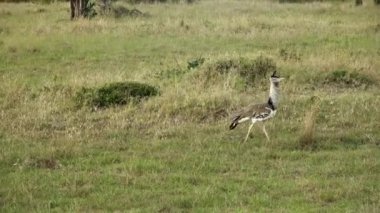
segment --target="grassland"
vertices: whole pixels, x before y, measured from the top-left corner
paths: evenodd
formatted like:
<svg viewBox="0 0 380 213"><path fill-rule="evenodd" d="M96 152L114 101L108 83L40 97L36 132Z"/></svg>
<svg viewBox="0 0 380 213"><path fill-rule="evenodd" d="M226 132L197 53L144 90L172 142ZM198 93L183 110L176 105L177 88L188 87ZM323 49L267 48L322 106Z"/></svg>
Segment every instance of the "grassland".
<svg viewBox="0 0 380 213"><path fill-rule="evenodd" d="M380 208L380 84L380 9L367 0L362 8L353 6L353 2L335 3L282 4L272 1L249 1L206 0L191 4L150 4L125 5L150 14L146 17L128 18L96 17L96 19L69 21L68 3L42 4L22 3L18 4L0 3L0 212L99 211L173 212L184 211L211 212L378 212ZM251 102L260 102L266 99L268 87L267 78L249 87L234 73L208 75L219 61L242 58L254 59L263 55L276 61L279 73L287 79L281 86L282 92L281 105L275 118L266 125L272 140L268 143L259 128L254 128L252 136L247 143L241 144L248 127L240 126L234 131L228 131L229 118L236 109ZM120 81L135 81L148 83L159 88L160 95L140 103L97 110L74 107L73 98L82 87L96 87ZM205 63L194 69L187 69L188 62L199 57L205 58ZM307 140L302 135L306 126L314 126L313 137ZM353 75L339 76L342 70Z"/></svg>

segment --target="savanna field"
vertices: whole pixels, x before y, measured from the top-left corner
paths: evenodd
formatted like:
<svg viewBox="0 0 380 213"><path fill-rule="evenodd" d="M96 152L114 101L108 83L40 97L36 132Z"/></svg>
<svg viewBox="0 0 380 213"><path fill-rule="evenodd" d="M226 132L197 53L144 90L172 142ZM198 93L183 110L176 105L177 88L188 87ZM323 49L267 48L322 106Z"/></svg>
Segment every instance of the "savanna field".
<svg viewBox="0 0 380 213"><path fill-rule="evenodd" d="M201 0L193 3L130 4L122 1L114 2L115 7L139 10L134 14L99 14L91 19L82 18L70 21L69 2L43 3L0 3L0 212L101 212L105 211L160 212L380 212L380 7L369 0L356 7L354 1L330 1L307 3L281 3L277 1L223 0ZM259 103L267 100L269 91L269 77L275 69L285 80L280 84L281 98L276 116L265 124L271 140L267 141L259 125L255 126L247 142L242 144L250 124L241 124L231 132L228 127L234 112L251 103ZM113 102L119 86L126 82L143 83L153 92L142 98Z"/></svg>

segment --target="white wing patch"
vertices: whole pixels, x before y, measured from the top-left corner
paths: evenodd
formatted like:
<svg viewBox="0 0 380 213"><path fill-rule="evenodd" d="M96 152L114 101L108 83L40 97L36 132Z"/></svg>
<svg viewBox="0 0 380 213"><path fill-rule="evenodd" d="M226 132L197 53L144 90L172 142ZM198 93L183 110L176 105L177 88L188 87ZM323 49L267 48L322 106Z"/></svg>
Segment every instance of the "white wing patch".
<svg viewBox="0 0 380 213"><path fill-rule="evenodd" d="M242 119L238 120L238 123L242 123L247 121L250 120L250 117L243 117L245 118L240 118Z"/></svg>
<svg viewBox="0 0 380 213"><path fill-rule="evenodd" d="M267 107L264 109L268 110L259 114L254 114L253 116L240 118L238 121L239 124L251 120L253 121L251 122L262 121L272 118L276 114L276 110L271 110L273 109Z"/></svg>

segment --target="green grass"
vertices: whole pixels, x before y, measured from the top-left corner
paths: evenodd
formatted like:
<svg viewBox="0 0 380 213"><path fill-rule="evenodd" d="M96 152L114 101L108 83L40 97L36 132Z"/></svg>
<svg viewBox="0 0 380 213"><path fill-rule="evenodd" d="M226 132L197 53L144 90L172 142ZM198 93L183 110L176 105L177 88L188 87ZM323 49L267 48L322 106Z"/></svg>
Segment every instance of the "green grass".
<svg viewBox="0 0 380 213"><path fill-rule="evenodd" d="M281 4L276 1L251 1L205 0L190 4L153 4L123 5L148 13L147 17L127 18L97 17L92 20L69 21L68 3L41 4L21 3L0 3L0 212L96 211L177 212L182 211L205 212L376 212L380 207L380 149L380 91L380 39L379 32L380 9L368 1L361 7L355 7L353 2L319 2L300 4ZM256 84L248 84L238 72L218 73L211 69L221 61L244 59L254 60L261 56L269 58L275 62L280 74L286 79L281 86L282 95L279 110L275 118L266 124L272 141L268 142L257 125L247 143L241 144L249 127L243 124L233 131L228 131L229 119L235 110L251 102L265 101L268 91L268 79L262 79ZM159 88L160 94L137 103L95 110L75 107L75 94L83 88L97 88L114 82L142 82ZM305 115L309 113L314 95L320 98L319 109L315 122L312 145L304 147L299 142L305 126ZM204 62L193 69L187 69L188 63L204 57Z"/></svg>

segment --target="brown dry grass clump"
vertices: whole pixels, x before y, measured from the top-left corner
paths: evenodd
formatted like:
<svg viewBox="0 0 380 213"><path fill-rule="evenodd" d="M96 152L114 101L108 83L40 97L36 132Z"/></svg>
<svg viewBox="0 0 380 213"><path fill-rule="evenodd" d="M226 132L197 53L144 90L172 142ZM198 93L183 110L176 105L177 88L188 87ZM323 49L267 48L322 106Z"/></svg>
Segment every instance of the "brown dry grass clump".
<svg viewBox="0 0 380 213"><path fill-rule="evenodd" d="M315 130L316 122L318 115L320 107L320 101L319 97L315 96L314 95L311 99L311 105L310 109L306 112L304 119L304 127L303 127L299 141L300 146L303 148L308 148L312 147L316 145L315 134Z"/></svg>

